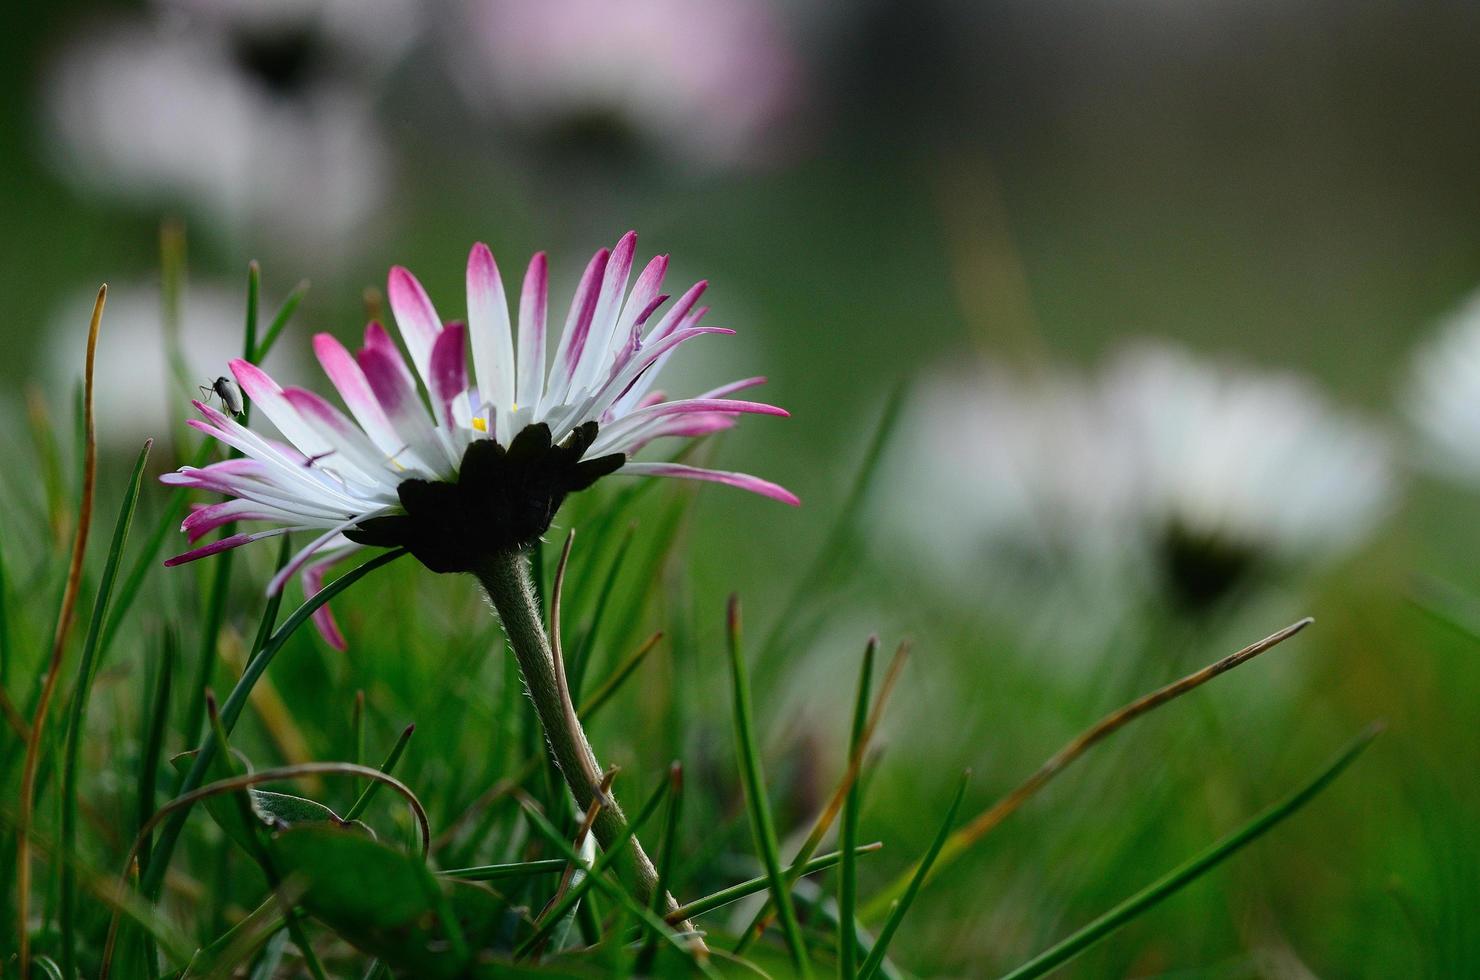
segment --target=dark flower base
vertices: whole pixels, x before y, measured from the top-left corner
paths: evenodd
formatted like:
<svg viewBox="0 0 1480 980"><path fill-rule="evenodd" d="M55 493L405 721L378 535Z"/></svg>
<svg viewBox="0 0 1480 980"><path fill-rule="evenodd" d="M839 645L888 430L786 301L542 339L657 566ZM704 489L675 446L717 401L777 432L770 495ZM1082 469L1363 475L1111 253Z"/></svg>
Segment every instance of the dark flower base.
<svg viewBox="0 0 1480 980"><path fill-rule="evenodd" d="M575 429L562 443L554 446L548 425L536 422L518 433L507 448L490 438L474 441L464 453L456 483L411 479L399 484L398 493L406 514L368 519L345 533L352 541L370 546L405 547L428 568L438 573L471 572L482 566L491 555L532 546L547 529L567 494L585 489L622 466L627 458L619 453L586 460L580 458L597 437L598 425L592 420Z"/></svg>
<svg viewBox="0 0 1480 980"><path fill-rule="evenodd" d="M1178 607L1189 612L1199 612L1211 609L1244 585L1260 564L1259 556L1253 548L1204 534L1196 534L1175 523L1163 533L1160 558L1164 574L1173 600Z"/></svg>

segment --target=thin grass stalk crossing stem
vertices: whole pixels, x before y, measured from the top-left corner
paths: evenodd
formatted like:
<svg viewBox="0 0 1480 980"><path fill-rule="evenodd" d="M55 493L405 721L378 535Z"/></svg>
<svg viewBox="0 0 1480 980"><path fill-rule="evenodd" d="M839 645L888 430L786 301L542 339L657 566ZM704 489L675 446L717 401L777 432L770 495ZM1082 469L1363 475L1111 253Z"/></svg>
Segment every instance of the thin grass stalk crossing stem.
<svg viewBox="0 0 1480 980"><path fill-rule="evenodd" d="M503 625L546 736L548 746L579 808L590 808L597 786L586 774L602 772L578 718L563 704L552 649L538 610L528 558L523 552L509 551L490 558L476 573ZM638 840L633 838L623 860L636 880L639 901L648 903L657 886L658 872ZM602 807L592 828L603 849L611 849L622 837L628 820L614 797ZM664 912L672 912L678 906L671 896L663 896ZM692 931L692 926L685 922L677 924L680 931Z"/></svg>

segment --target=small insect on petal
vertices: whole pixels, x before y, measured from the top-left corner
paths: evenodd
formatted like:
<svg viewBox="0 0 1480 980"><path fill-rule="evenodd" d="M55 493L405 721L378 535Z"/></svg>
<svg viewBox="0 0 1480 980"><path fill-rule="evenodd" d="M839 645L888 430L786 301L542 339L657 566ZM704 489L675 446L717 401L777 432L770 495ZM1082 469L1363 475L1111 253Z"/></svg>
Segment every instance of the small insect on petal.
<svg viewBox="0 0 1480 980"><path fill-rule="evenodd" d="M240 416L243 411L243 398L240 389L235 381L228 377L222 376L215 379L210 386L213 393L220 398L224 410L233 416Z"/></svg>

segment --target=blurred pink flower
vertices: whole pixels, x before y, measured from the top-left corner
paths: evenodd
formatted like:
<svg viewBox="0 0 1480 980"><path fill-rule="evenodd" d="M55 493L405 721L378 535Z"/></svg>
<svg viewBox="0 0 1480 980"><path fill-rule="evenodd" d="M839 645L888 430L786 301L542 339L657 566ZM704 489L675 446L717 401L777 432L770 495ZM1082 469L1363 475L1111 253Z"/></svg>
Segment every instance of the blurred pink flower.
<svg viewBox="0 0 1480 980"><path fill-rule="evenodd" d="M715 166L762 161L775 145L775 128L798 103L801 74L798 59L779 12L764 0L542 0L470 0L456 55L464 88L474 106L532 130L558 133L584 125L618 129L636 136L657 154Z"/></svg>

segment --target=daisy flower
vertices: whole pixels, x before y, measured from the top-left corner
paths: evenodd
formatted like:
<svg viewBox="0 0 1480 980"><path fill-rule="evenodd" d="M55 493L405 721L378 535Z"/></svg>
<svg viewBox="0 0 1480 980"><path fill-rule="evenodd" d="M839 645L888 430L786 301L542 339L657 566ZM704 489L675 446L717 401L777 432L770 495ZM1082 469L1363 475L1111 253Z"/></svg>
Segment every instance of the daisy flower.
<svg viewBox="0 0 1480 980"><path fill-rule="evenodd" d="M1130 472L1116 434L1107 426L1096 384L1076 371L1051 369L1029 372L990 362L967 370L956 364L934 372L919 383L901 417L894 444L880 472L880 490L871 500L882 561L905 565L906 575L934 583L941 597L982 617L1020 628L1029 648L1095 650L1122 618L1135 589L1136 575L1128 575L1126 556L1136 549Z"/></svg>
<svg viewBox="0 0 1480 980"><path fill-rule="evenodd" d="M995 366L967 374L956 369L927 381L904 420L881 500L910 500L879 515L896 539L890 553L912 553L951 590L968 589L971 602L994 604L1037 623L1044 617L1099 637L1150 597L1189 612L1215 604L1261 574L1316 565L1353 549L1373 531L1393 500L1395 480L1390 448L1384 435L1337 408L1314 385L1296 376L1201 360L1168 345L1139 344L1126 349L1093 375L1049 371L1025 376Z"/></svg>
<svg viewBox="0 0 1480 980"><path fill-rule="evenodd" d="M1147 345L1128 349L1112 363L1102 379L1107 417L1120 432L1136 482L1134 496L1151 560L1177 602L1195 608L1215 602L1260 568L1312 565L1348 553L1372 532L1393 502L1395 480L1390 448L1385 436L1333 406L1315 386L1295 375L1204 362L1172 347Z"/></svg>
<svg viewBox="0 0 1480 980"><path fill-rule="evenodd" d="M447 46L471 105L533 133L567 146L573 137L621 142L628 140L657 154L711 167L760 162L800 100L801 72L798 55L779 7L755 0L631 0L617 5L600 0L474 0L464 5L456 36Z"/></svg>
<svg viewBox="0 0 1480 980"><path fill-rule="evenodd" d="M269 17L265 6L253 18L229 16L201 0L181 0L137 19L110 19L69 39L47 72L41 96L52 166L81 190L157 211L162 201L188 209L190 216L227 241L261 242L291 254L315 255L366 239L364 232L382 212L391 168L390 146L373 112L381 81L368 66L389 63L331 29L336 21L304 7L294 19ZM382 24L369 15L383 4L366 6L364 26L394 36L398 18Z"/></svg>
<svg viewBox="0 0 1480 980"><path fill-rule="evenodd" d="M1471 484L1480 484L1480 293L1476 293L1440 323L1438 336L1420 350L1414 359L1404 401L1406 414L1421 436L1420 459L1428 468Z"/></svg>
<svg viewBox="0 0 1480 980"><path fill-rule="evenodd" d="M436 572L480 572L491 559L524 549L545 533L564 498L609 474L684 478L728 484L794 505L798 498L780 486L750 475L632 458L654 439L698 437L728 427L743 413L786 416L780 407L728 397L765 381L751 377L689 399L671 399L653 387L664 364L679 346L700 336L734 332L703 324L705 282L696 283L671 304L661 291L668 256L652 258L629 289L637 236L629 232L611 249L599 250L586 266L547 368L547 261L535 254L525 275L516 318L511 316L500 272L487 245L474 245L467 263L467 321L444 322L415 276L401 266L390 270L387 295L411 365L380 323L368 324L362 349L353 354L328 333L314 337L314 352L349 413L310 390L281 387L254 364L235 359L229 368L251 405L274 425L286 443L260 433L202 401L190 425L238 451L242 457L167 474L163 482L222 493L229 499L194 510L181 526L193 543L223 525L247 521L267 522L266 529L236 533L168 560L172 566L287 532L317 533L269 582L270 594L301 571L307 593L317 592L327 568L362 546L403 547ZM344 642L325 613L318 624L335 646Z"/></svg>

